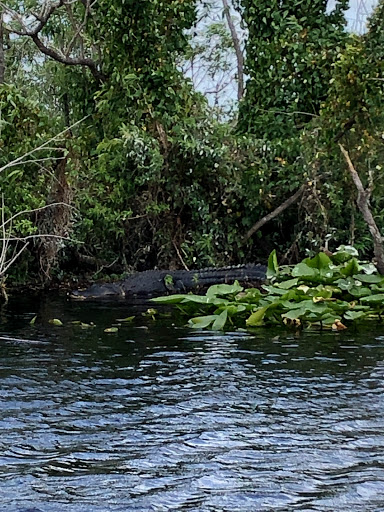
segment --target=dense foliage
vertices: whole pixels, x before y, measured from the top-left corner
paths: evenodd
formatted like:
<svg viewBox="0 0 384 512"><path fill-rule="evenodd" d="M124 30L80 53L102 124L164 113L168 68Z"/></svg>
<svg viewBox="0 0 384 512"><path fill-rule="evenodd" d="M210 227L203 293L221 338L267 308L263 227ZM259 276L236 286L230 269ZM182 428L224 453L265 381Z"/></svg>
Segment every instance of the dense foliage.
<svg viewBox="0 0 384 512"><path fill-rule="evenodd" d="M368 255L372 244L355 206L356 193L347 174L337 143L345 144L365 184L373 180L377 189L370 201L381 228L384 222L380 200L383 122L383 0L379 4L366 36L348 36L343 15L347 2L343 0L329 14L325 1L290 0L286 2L246 0L237 3L248 33L246 98L240 103L237 128L235 118L220 120L182 72L180 62L193 58L198 50L190 45L200 3L190 0L105 1L92 4L83 1L46 3L47 9L37 20L32 18L41 2L32 0L24 4L11 1L5 31L5 83L0 85L1 119L1 166L53 139L45 148L2 172L2 184L8 215L59 201L70 202L71 210L56 211L55 219L33 213L18 217L13 226L15 236L48 232L72 237L72 242L56 243L56 249L30 243L29 273L40 268L47 279L63 269L124 270L184 266L201 266L261 260L275 247L292 260L305 249L314 250L329 239L331 244L353 242ZM298 207L292 206L245 243L244 236L249 228L306 182L306 188ZM219 52L211 51L212 70L224 68ZM220 24L220 40L229 46L231 39ZM212 25L210 33L217 34L218 26ZM71 126L60 138L54 136Z"/></svg>

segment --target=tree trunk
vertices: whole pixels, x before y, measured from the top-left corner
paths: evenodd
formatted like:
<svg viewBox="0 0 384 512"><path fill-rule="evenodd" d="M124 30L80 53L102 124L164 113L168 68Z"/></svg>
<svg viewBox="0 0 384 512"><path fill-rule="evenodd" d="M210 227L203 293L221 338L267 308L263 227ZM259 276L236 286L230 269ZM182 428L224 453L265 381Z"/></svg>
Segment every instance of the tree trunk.
<svg viewBox="0 0 384 512"><path fill-rule="evenodd" d="M3 84L5 80L5 64L4 45L4 35L3 16L3 12L4 11L0 10L0 84Z"/></svg>
<svg viewBox="0 0 384 512"><path fill-rule="evenodd" d="M380 273L384 275L384 254L383 239L369 207L369 201L372 191L372 185L365 190L359 176L352 162L348 153L343 146L339 144L340 149L346 160L350 174L358 192L357 204L369 229L370 232L373 239L374 248L374 252L377 264L377 268Z"/></svg>
<svg viewBox="0 0 384 512"><path fill-rule="evenodd" d="M239 39L235 26L231 17L229 5L227 0L222 0L224 8L224 13L230 30L234 48L235 50L237 62L238 86L238 98L239 102L243 97L244 93L244 58Z"/></svg>

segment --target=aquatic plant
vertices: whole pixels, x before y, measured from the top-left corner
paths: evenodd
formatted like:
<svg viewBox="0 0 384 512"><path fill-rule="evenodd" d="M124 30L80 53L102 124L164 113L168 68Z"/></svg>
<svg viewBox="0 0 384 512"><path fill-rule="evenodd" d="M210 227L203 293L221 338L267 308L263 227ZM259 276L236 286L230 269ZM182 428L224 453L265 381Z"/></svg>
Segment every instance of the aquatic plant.
<svg viewBox="0 0 384 512"><path fill-rule="evenodd" d="M357 250L350 246L340 246L335 254L318 253L314 258L307 258L295 265L278 266L275 250L271 254L268 261L267 279L260 289L256 288L245 289L236 282L231 285L226 284L210 286L205 295L185 294L160 297L151 300L160 304L175 304L181 314L189 317L188 325L194 328L221 330L227 328L251 328L267 325L280 324L297 328L319 327L340 330L347 328L346 324L381 318L384 312L384 276L379 274L372 263L359 261Z"/></svg>

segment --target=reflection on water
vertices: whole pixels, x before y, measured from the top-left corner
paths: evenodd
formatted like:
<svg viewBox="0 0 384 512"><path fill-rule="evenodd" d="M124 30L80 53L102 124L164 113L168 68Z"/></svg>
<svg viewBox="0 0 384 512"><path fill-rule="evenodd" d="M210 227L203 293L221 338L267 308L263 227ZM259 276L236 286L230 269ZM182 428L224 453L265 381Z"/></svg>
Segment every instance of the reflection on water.
<svg viewBox="0 0 384 512"><path fill-rule="evenodd" d="M0 347L0 510L29 512L158 511L234 512L261 511L384 511L384 326L372 333L282 334L258 330L255 335L243 333L218 334L140 323L121 327L118 334L106 334L102 331L117 318L128 316L130 312L125 304L72 304L50 298L39 305L36 301L10 305L3 319ZM98 326L91 330L83 330L69 324L70 320L94 321ZM47 319L56 317L64 320L64 327L48 326ZM33 327L28 322L37 312L40 323Z"/></svg>

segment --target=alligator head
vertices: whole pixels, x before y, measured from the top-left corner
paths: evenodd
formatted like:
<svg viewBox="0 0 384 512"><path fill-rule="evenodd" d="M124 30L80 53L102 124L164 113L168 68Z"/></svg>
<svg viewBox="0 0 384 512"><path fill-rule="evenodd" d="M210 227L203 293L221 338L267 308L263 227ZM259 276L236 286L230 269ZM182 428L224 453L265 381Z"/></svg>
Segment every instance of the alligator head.
<svg viewBox="0 0 384 512"><path fill-rule="evenodd" d="M106 299L114 297L119 298L119 297L123 298L125 295L124 291L119 284L112 283L98 284L96 283L84 290L77 290L70 292L70 298L78 300L84 300L106 298Z"/></svg>

